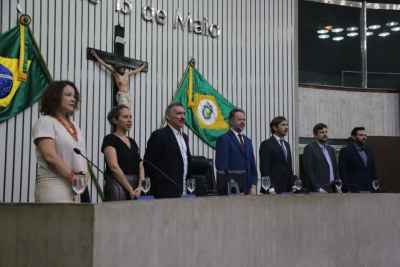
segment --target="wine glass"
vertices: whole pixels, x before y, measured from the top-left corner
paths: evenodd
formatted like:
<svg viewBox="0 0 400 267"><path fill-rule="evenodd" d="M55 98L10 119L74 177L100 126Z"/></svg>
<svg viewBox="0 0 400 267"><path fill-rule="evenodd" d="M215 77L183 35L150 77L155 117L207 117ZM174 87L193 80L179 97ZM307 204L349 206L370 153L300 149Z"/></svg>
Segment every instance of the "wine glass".
<svg viewBox="0 0 400 267"><path fill-rule="evenodd" d="M196 187L195 179L188 179L187 182L187 188L190 192L190 194L192 194Z"/></svg>
<svg viewBox="0 0 400 267"><path fill-rule="evenodd" d="M339 180L336 180L335 185L338 190L340 190L343 184L341 179L337 179Z"/></svg>
<svg viewBox="0 0 400 267"><path fill-rule="evenodd" d="M376 191L379 187L379 180L372 180L372 185L375 190Z"/></svg>
<svg viewBox="0 0 400 267"><path fill-rule="evenodd" d="M85 182L84 175L75 175L72 181L72 186L73 190L78 196L78 201L76 202L80 203L80 195L85 189Z"/></svg>
<svg viewBox="0 0 400 267"><path fill-rule="evenodd" d="M148 177L144 177L141 181L141 188L144 193L145 191L145 195L147 195L147 193L149 190L151 185L150 178Z"/></svg>
<svg viewBox="0 0 400 267"><path fill-rule="evenodd" d="M267 191L271 185L270 179L269 176L263 176L261 179L261 184L265 191Z"/></svg>
<svg viewBox="0 0 400 267"><path fill-rule="evenodd" d="M295 183L294 184L296 189L299 190L302 188L302 182L300 178L296 178L298 179L295 179Z"/></svg>

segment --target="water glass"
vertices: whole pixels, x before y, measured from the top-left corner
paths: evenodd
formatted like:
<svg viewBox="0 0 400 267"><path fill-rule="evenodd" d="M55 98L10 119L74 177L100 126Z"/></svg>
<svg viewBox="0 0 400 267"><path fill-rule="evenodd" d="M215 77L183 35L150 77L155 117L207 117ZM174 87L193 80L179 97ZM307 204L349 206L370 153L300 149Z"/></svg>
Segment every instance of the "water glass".
<svg viewBox="0 0 400 267"><path fill-rule="evenodd" d="M343 185L342 180L338 179L337 181L336 179L335 185L338 190L340 190L342 186Z"/></svg>
<svg viewBox="0 0 400 267"><path fill-rule="evenodd" d="M261 179L261 184L265 191L267 191L271 185L270 179L269 176L263 176Z"/></svg>
<svg viewBox="0 0 400 267"><path fill-rule="evenodd" d="M147 193L149 190L151 186L150 178L148 177L144 177L141 181L141 188L144 193L145 191L145 195L147 195Z"/></svg>
<svg viewBox="0 0 400 267"><path fill-rule="evenodd" d="M375 190L376 191L379 187L379 180L373 180L372 183L372 185Z"/></svg>
<svg viewBox="0 0 400 267"><path fill-rule="evenodd" d="M187 189L189 190L190 194L192 194L196 187L195 179L188 179L187 182Z"/></svg>
<svg viewBox="0 0 400 267"><path fill-rule="evenodd" d="M72 185L73 191L77 194L78 198L78 203L80 203L80 195L85 189L85 182L84 175L75 175L72 181Z"/></svg>
<svg viewBox="0 0 400 267"><path fill-rule="evenodd" d="M297 178L297 180L296 178L294 184L296 189L299 190L302 188L302 183L301 179Z"/></svg>

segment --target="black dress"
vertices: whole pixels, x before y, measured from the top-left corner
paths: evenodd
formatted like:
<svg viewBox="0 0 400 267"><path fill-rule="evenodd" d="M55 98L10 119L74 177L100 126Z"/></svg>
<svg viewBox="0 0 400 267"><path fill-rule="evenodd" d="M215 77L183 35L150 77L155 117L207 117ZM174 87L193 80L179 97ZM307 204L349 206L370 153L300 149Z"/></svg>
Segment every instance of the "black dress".
<svg viewBox="0 0 400 267"><path fill-rule="evenodd" d="M139 165L142 160L141 160L138 147L136 143L133 139L128 137L131 147L129 148L120 138L113 134L110 134L104 137L103 142L101 149L102 153L104 153L104 149L108 146L114 147L116 151L118 164L121 169L125 175L128 181L131 185L133 189L138 188L139 170ZM129 200L130 196L129 192L114 178L106 160L106 169L105 173L111 178L105 177L105 181L104 189L105 201Z"/></svg>

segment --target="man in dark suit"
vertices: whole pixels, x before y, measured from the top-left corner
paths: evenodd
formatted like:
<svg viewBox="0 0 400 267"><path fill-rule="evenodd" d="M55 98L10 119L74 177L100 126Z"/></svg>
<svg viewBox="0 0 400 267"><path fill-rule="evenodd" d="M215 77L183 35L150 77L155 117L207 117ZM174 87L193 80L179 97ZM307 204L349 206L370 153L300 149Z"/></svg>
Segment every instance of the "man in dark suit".
<svg viewBox="0 0 400 267"><path fill-rule="evenodd" d="M365 146L367 139L367 135L364 127L356 127L352 130L351 135L354 143L342 149L341 150L339 156L339 172L344 184L343 189L344 192L348 191L352 192L367 191L373 191L372 180L377 180L374 157L372 150L366 147ZM351 184L348 186L345 184Z"/></svg>
<svg viewBox="0 0 400 267"><path fill-rule="evenodd" d="M260 163L260 171L262 177L269 176L271 181L271 186L268 190L268 193L272 194L285 192L296 191L294 184L290 145L282 139L288 134L288 121L283 117L280 116L273 119L270 124L270 128L273 135L268 139L262 142L259 149ZM266 193L263 187L260 192L262 193Z"/></svg>
<svg viewBox="0 0 400 267"><path fill-rule="evenodd" d="M303 157L303 163L305 172L309 182L308 186L310 191L318 191L322 193L326 193L341 192L340 189L336 189L335 185L327 185L339 179L338 172L338 167L334 149L326 143L328 139L328 135L327 124L319 123L313 127L313 134L316 141L308 145L304 148Z"/></svg>
<svg viewBox="0 0 400 267"><path fill-rule="evenodd" d="M183 105L179 103L172 103L166 109L165 114L168 124L166 127L157 130L152 133L148 141L144 159L145 176L150 177L151 183L151 189L155 198L166 198L179 197L183 194L186 194L186 180L191 178L191 156L188 144L188 138L186 134L182 133L182 128L185 123L185 113ZM150 162L160 170L158 170L145 161ZM170 178L169 180L166 176ZM170 179L174 181L173 183Z"/></svg>
<svg viewBox="0 0 400 267"><path fill-rule="evenodd" d="M229 120L231 129L226 133L218 137L216 145L216 157L215 162L217 170L226 170L230 171L235 170L245 170L247 175L246 185L244 194L256 195L257 181L257 173L252 143L250 139L241 133L245 127L245 114L243 110L236 108L229 113Z"/></svg>

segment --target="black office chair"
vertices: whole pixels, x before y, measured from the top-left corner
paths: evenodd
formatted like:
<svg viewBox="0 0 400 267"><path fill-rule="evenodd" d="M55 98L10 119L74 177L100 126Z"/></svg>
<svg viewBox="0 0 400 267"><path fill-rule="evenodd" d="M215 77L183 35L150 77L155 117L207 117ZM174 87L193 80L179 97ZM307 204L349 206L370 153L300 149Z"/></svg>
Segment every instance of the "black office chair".
<svg viewBox="0 0 400 267"><path fill-rule="evenodd" d="M212 159L208 159L202 156L192 156L192 178L195 179L196 184L196 188L194 192L196 196L209 196L218 195L216 191L216 187L214 171L213 163Z"/></svg>

